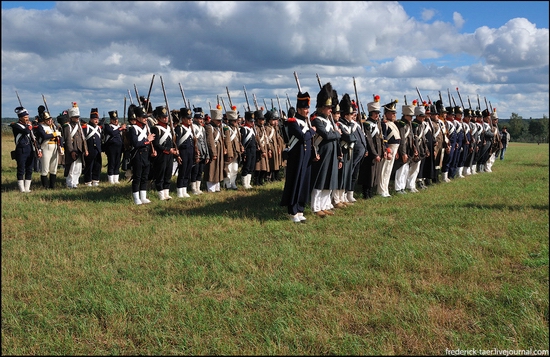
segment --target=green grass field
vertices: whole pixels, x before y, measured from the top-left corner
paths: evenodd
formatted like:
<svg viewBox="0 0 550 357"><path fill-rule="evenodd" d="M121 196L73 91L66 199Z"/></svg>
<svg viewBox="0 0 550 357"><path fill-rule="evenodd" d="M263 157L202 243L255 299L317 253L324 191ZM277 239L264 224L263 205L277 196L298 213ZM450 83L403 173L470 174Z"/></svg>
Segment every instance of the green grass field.
<svg viewBox="0 0 550 357"><path fill-rule="evenodd" d="M61 171L57 190L42 190L38 172L33 174L32 193L17 192L15 164L9 157L14 137L2 136L2 355L442 355L448 350L549 350L549 145L510 143L505 160L495 162L492 173L484 173L436 185L416 194L363 200L322 220L306 210L307 224L292 224L284 207L278 206L283 184L273 183L251 190L225 191L178 199L173 186L170 201L160 201L153 190L148 193L152 204L137 206L132 203L130 183L108 186L105 167L100 187L64 188Z"/></svg>

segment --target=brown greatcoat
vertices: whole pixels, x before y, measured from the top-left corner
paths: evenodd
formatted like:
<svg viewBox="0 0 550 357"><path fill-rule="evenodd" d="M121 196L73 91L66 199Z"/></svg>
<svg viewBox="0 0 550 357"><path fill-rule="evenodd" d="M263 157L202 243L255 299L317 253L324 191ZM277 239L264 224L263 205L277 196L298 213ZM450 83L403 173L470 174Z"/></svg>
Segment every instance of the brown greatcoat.
<svg viewBox="0 0 550 357"><path fill-rule="evenodd" d="M241 142L241 135L239 126L236 123L233 127L231 121L229 125L224 125L223 129L224 137L225 148L228 150L224 158L225 163L224 168L225 177L227 177L227 166L237 158L240 162L240 155L244 152L244 148Z"/></svg>
<svg viewBox="0 0 550 357"><path fill-rule="evenodd" d="M225 147L222 129L220 124L213 120L209 125L205 125L206 138L206 142L210 158L209 163L205 165L205 169L204 176L206 181L216 183L223 181L224 177L224 157Z"/></svg>
<svg viewBox="0 0 550 357"><path fill-rule="evenodd" d="M73 152L77 152L77 159L79 156L82 160L83 168L84 166L84 155L87 151L87 143L83 136L83 130L79 127L79 122L73 122L72 120L62 126L62 132L64 142L65 158L64 166L65 164L64 176L67 177L71 166L74 161L71 154ZM73 131L75 135L70 135Z"/></svg>
<svg viewBox="0 0 550 357"><path fill-rule="evenodd" d="M265 171L270 172L269 164L268 159L268 152L269 148L268 143L268 139L266 131L266 126L255 125L255 131L256 135L255 136L258 148L261 150L256 152L256 158L255 171Z"/></svg>

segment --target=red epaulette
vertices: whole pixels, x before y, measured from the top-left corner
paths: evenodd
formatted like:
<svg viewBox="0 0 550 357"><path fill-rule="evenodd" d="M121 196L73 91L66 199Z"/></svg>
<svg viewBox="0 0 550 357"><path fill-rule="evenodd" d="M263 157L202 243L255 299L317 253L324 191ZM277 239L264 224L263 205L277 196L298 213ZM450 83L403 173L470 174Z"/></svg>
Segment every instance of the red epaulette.
<svg viewBox="0 0 550 357"><path fill-rule="evenodd" d="M87 124L81 124L81 126L83 129L87 128Z"/></svg>
<svg viewBox="0 0 550 357"><path fill-rule="evenodd" d="M288 118L287 121L290 122L295 122L298 120L294 117L290 117L292 118Z"/></svg>

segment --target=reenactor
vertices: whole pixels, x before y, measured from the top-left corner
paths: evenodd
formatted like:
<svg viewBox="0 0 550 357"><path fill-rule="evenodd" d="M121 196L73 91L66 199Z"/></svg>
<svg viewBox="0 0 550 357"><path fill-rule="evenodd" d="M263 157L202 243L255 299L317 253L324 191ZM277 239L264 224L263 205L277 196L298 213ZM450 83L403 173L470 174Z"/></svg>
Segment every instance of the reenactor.
<svg viewBox="0 0 550 357"><path fill-rule="evenodd" d="M104 144L102 146L107 157L107 168L108 182L111 184L119 184L120 171L123 148L123 134L126 130L126 124L119 125L118 111L114 110L108 112L109 116L109 123L104 126L103 135L104 133Z"/></svg>
<svg viewBox="0 0 550 357"><path fill-rule="evenodd" d="M280 120L279 110L273 109L268 111L267 111L265 115L267 123L265 127L267 136L268 146L271 151L271 155L268 160L269 164L269 172L268 181L280 181L279 171L282 165L282 150L284 147L284 141L280 131L279 118Z"/></svg>
<svg viewBox="0 0 550 357"><path fill-rule="evenodd" d="M204 174L208 193L209 192L221 192L220 182L224 180L224 156L227 152L224 141L222 123L222 109L221 105L217 105L216 109L211 109L211 116L210 123L205 126L207 147L209 152L210 160L205 166Z"/></svg>
<svg viewBox="0 0 550 357"><path fill-rule="evenodd" d="M395 191L399 194L406 194L405 190L407 182L407 178L409 177L410 165L414 157L418 155L418 152L414 140L414 135L411 126L412 119L416 105L416 99L412 105L406 105L402 106L402 118L397 123L397 127L399 128L401 141L398 150L393 169L395 172Z"/></svg>
<svg viewBox="0 0 550 357"><path fill-rule="evenodd" d="M198 152L200 156L198 161L195 162L192 168L190 182L191 180L191 185L192 193L196 195L204 193L200 190L205 166L210 160L209 151L206 142L206 137L204 125L204 113L201 107L193 108L194 114L192 126L196 140L196 144L198 148Z"/></svg>
<svg viewBox="0 0 550 357"><path fill-rule="evenodd" d="M87 141L86 141L80 121L80 112L77 103L73 101L73 106L68 111L69 121L62 126L63 132L62 130L65 146L65 160L64 175L66 179L66 184L68 188L78 188L79 178L82 173L84 159L88 154Z"/></svg>
<svg viewBox="0 0 550 357"><path fill-rule="evenodd" d="M330 82L323 85L317 95L316 112L311 120L312 126L316 127L316 137L313 144L317 146L317 151L320 159L312 163L311 174L311 208L313 213L319 217L323 218L329 215L334 215L334 212L330 209L332 205L331 200L331 192L338 188L338 171L341 164L338 158L338 143L341 136L341 132L332 119L332 107L336 97Z"/></svg>
<svg viewBox="0 0 550 357"><path fill-rule="evenodd" d="M439 128L435 120L436 115L437 115L435 107L430 101L425 107L425 111L426 117L423 122L423 126L424 136L427 147L427 153L429 153L424 160L422 171L420 171L417 181L420 189L426 189L428 185L432 184L436 178L436 171L435 169L436 165L435 160L437 151L438 151L436 134Z"/></svg>
<svg viewBox="0 0 550 357"><path fill-rule="evenodd" d="M449 169L449 178L461 177L462 178L464 177L459 169L459 164L462 160L463 155L465 154L463 150L464 148L464 135L462 118L463 116L463 110L461 106L456 106L453 108L454 114L454 118L453 123L455 127L456 138L455 153Z"/></svg>
<svg viewBox="0 0 550 357"><path fill-rule="evenodd" d="M169 194L173 168L174 156L177 155L177 149L175 146L169 121L170 119L170 114L165 106L158 106L153 110L153 115L157 123L151 130L151 133L155 135L153 142L154 151L158 154L152 161L151 174L149 178L154 180L154 185L160 200L169 200L172 198Z"/></svg>
<svg viewBox="0 0 550 357"><path fill-rule="evenodd" d="M333 107L333 118L341 133L339 141L341 152L341 161L342 165L338 172L338 188L332 191L333 206L336 208L344 208L348 205L352 205L355 203L347 199L347 192L351 192L353 196L352 178L354 157L353 159L353 151L357 138L352 134L353 119L355 108L353 107L351 99L348 93L345 93L339 103Z"/></svg>
<svg viewBox="0 0 550 357"><path fill-rule="evenodd" d="M366 149L365 155L362 162L359 177L359 181L362 187L363 198L367 199L372 198L376 192L376 188L380 183L384 161L382 161L386 152L386 147L384 146L383 129L379 119L380 113L380 96L375 95L372 102L367 103L368 116L363 126L365 135Z"/></svg>
<svg viewBox="0 0 550 357"><path fill-rule="evenodd" d="M352 179L351 184L346 193L347 202L355 203L354 190L360 174L361 165L366 156L367 150L367 143L362 121L359 115L363 115L363 113L359 113L358 106L356 102L352 99L353 116L352 114L351 128L352 134L355 138L355 143L353 149Z"/></svg>
<svg viewBox="0 0 550 357"><path fill-rule="evenodd" d="M244 151L242 157L242 162L241 175L243 187L246 189L252 189L251 180L254 173L256 162L256 154L258 149L255 131L254 129L255 113L251 111L245 111L245 124L240 129L242 144Z"/></svg>
<svg viewBox="0 0 550 357"><path fill-rule="evenodd" d="M454 107L448 106L450 107L446 107L446 114L443 118L447 132L448 138L449 140L446 147L445 156L443 161L442 172L442 180L445 182L450 182L450 176L451 166L454 160L456 151L457 139L456 127L454 124Z"/></svg>
<svg viewBox="0 0 550 357"><path fill-rule="evenodd" d="M62 151L61 134L57 129L53 123L53 119L50 115L48 111L44 110L41 114L42 120L37 129L36 136L37 139L40 144L40 148L42 152L41 163L41 182L43 187L52 189L55 188L56 179L58 164L59 152Z"/></svg>
<svg viewBox="0 0 550 357"><path fill-rule="evenodd" d="M88 154L84 158L85 163L83 173L85 186L99 186L100 175L102 167L102 128L98 125L99 119L98 108L91 108L89 123L82 124L82 128L85 138L86 144L87 142Z"/></svg>
<svg viewBox="0 0 550 357"><path fill-rule="evenodd" d="M178 162L176 187L177 189L177 197L182 198L191 197L187 192L191 177L191 171L194 164L197 163L200 158L198 148L195 144L195 138L193 133L192 120L192 111L188 108L180 108L179 113L179 123L175 126L176 142L178 153L177 163Z"/></svg>
<svg viewBox="0 0 550 357"><path fill-rule="evenodd" d="M474 154L474 149L475 145L473 136L471 123L472 115L472 109L466 107L464 110L463 129L465 137L465 143L464 149L467 153L464 158L464 161L462 162L463 172L463 176L468 176L472 174L470 169Z"/></svg>
<svg viewBox="0 0 550 357"><path fill-rule="evenodd" d="M238 123L238 114L234 105L231 110L226 112L228 123L224 128L224 132L225 144L227 151L226 157L224 158L225 166L225 170L224 185L226 189L237 190L236 180L238 174L240 158L244 151L240 130Z"/></svg>
<svg viewBox="0 0 550 357"><path fill-rule="evenodd" d="M294 223L305 222L304 212L306 204L309 202L311 191L310 183L311 175L311 162L319 159L316 155L313 145L313 140L316 128L310 125L309 120L310 96L308 92L303 93L299 92L297 96L296 110L289 108L288 119L284 121L284 127L288 140L285 150L287 155L286 160L287 163L285 175L285 181L280 206L287 206L287 212Z"/></svg>
<svg viewBox="0 0 550 357"><path fill-rule="evenodd" d="M140 106L133 109L136 119L136 124L129 127L128 131L131 137L132 149L131 157L132 177L132 197L136 205L146 204L151 202L147 197L147 190L148 180L151 163L151 156L154 160L157 154L153 146L153 142L155 135L150 132L147 122L148 115L144 107Z"/></svg>
<svg viewBox="0 0 550 357"><path fill-rule="evenodd" d="M396 109L397 99L384 105L384 119L381 124L382 130L382 134L384 145L383 162L380 175L380 179L377 190L378 194L385 198L391 197L389 190L389 184L397 156L401 141L401 133L396 123ZM367 135L367 130L364 131Z"/></svg>
<svg viewBox="0 0 550 357"><path fill-rule="evenodd" d="M416 149L416 153L412 157L409 168L409 173L406 180L406 187L410 192L415 193L419 192L415 185L418 177L422 171L425 158L429 155L429 149L427 146L424 133L425 107L423 104L418 104L414 109L415 119L411 123L411 129L413 136L414 144Z"/></svg>
<svg viewBox="0 0 550 357"><path fill-rule="evenodd" d="M17 181L20 192L25 193L31 192L30 188L32 180L33 164L35 157L42 158L42 152L38 146L32 130L32 125L29 120L29 112L23 107L21 106L14 109L18 117L18 121L10 124L13 132L15 143L15 149L12 153L12 159L16 160L17 166Z"/></svg>
<svg viewBox="0 0 550 357"><path fill-rule="evenodd" d="M268 144L268 140L265 125L266 119L261 109L254 112L255 122L255 137L257 144L256 162L254 172L254 185L263 185L269 172L269 158L273 155Z"/></svg>

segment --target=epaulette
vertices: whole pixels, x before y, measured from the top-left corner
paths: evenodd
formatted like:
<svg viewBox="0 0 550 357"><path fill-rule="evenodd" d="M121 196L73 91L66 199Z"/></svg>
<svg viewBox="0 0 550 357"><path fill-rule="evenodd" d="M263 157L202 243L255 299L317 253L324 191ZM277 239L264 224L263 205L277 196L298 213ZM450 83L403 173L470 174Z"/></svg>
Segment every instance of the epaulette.
<svg viewBox="0 0 550 357"><path fill-rule="evenodd" d="M223 126L223 130L225 131L229 130L229 127L227 126Z"/></svg>
<svg viewBox="0 0 550 357"><path fill-rule="evenodd" d="M367 121L366 123L365 121L365 124L368 129L370 129L371 125L371 123Z"/></svg>
<svg viewBox="0 0 550 357"><path fill-rule="evenodd" d="M406 125L402 120L398 120L400 121L397 121L397 125L401 127L404 127Z"/></svg>
<svg viewBox="0 0 550 357"><path fill-rule="evenodd" d="M294 117L290 117L292 118L288 118L287 121L290 122L295 122L298 120Z"/></svg>
<svg viewBox="0 0 550 357"><path fill-rule="evenodd" d="M83 129L87 128L87 124L81 124L82 129Z"/></svg>
<svg viewBox="0 0 550 357"><path fill-rule="evenodd" d="M413 121L412 124L413 128L417 128L419 124Z"/></svg>
<svg viewBox="0 0 550 357"><path fill-rule="evenodd" d="M63 128L69 126L69 123L66 123L62 124L62 126Z"/></svg>

